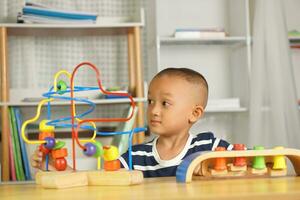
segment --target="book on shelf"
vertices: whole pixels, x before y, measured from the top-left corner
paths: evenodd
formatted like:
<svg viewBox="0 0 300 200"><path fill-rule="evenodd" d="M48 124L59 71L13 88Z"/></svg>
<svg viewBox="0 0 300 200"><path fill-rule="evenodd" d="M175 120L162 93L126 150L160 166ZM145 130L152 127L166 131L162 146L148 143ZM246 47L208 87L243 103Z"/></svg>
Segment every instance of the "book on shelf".
<svg viewBox="0 0 300 200"><path fill-rule="evenodd" d="M288 31L288 37L300 37L300 32L297 30L292 30Z"/></svg>
<svg viewBox="0 0 300 200"><path fill-rule="evenodd" d="M96 23L96 22L98 15L97 13L87 12L75 11L58 9L47 6L42 4L38 4L30 2L26 2L22 9L22 13L19 13L17 17L17 22L20 23L31 23L54 24L89 24Z"/></svg>
<svg viewBox="0 0 300 200"><path fill-rule="evenodd" d="M16 121L13 109L12 107L9 107L9 115L11 131L11 137L13 149L14 162L15 166L16 177L18 181L23 181L25 180L25 176L23 168L22 160L21 155L21 150L18 135L16 125Z"/></svg>
<svg viewBox="0 0 300 200"><path fill-rule="evenodd" d="M27 15L19 13L17 18L17 22L20 23L33 24L37 23L38 24L94 24L95 22L95 20L85 19L80 20L68 19L64 19L56 17L39 16L31 15Z"/></svg>
<svg viewBox="0 0 300 200"><path fill-rule="evenodd" d="M32 179L31 176L30 169L27 152L26 147L26 145L22 137L21 133L21 129L23 121L22 120L20 108L15 107L11 108L14 110L15 118L16 118L17 132L20 144L22 158L23 168L24 166L25 178L26 180L30 180Z"/></svg>
<svg viewBox="0 0 300 200"><path fill-rule="evenodd" d="M222 38L226 37L226 34L223 28L206 28L192 29L186 28L188 29L176 29L174 33L174 37L177 38L181 38L190 39L188 38L196 39L200 39L205 38L203 39L210 38Z"/></svg>
<svg viewBox="0 0 300 200"><path fill-rule="evenodd" d="M18 181L31 180L31 177L28 157L25 144L22 138L21 137L21 125L22 123L21 118L21 114L19 108L9 107L9 117L10 125L9 146L9 155L10 175L10 179L14 181Z"/></svg>
<svg viewBox="0 0 300 200"><path fill-rule="evenodd" d="M16 177L16 171L14 159L14 154L13 147L12 138L10 134L8 138L9 142L9 158L10 174L10 178L12 181L16 181L17 180Z"/></svg>

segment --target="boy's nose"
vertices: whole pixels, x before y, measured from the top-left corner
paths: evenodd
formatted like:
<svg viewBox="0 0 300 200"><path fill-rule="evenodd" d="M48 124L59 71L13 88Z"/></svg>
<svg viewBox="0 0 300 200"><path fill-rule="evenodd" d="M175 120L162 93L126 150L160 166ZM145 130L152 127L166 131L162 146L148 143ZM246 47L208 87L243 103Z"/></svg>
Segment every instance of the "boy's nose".
<svg viewBox="0 0 300 200"><path fill-rule="evenodd" d="M155 116L159 116L160 110L159 106L155 105L153 105L150 109L150 114Z"/></svg>

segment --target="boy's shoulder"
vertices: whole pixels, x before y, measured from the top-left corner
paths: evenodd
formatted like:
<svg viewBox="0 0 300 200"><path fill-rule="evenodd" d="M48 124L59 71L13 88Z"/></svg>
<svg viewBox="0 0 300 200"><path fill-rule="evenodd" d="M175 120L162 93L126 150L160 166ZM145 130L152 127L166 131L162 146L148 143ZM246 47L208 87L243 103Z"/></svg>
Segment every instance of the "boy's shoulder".
<svg viewBox="0 0 300 200"><path fill-rule="evenodd" d="M133 145L132 147L132 151L143 151L150 152L152 151L153 143L154 139L150 141L142 144Z"/></svg>
<svg viewBox="0 0 300 200"><path fill-rule="evenodd" d="M193 136L192 143L197 141L206 140L211 140L215 138L214 134L211 132L200 132L202 133L194 134Z"/></svg>

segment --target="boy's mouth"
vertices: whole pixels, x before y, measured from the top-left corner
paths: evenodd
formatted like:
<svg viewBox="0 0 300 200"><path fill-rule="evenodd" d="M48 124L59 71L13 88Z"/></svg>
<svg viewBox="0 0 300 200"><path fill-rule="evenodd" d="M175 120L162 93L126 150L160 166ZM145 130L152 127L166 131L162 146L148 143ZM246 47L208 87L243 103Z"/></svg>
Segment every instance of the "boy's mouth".
<svg viewBox="0 0 300 200"><path fill-rule="evenodd" d="M161 121L157 120L150 120L151 125L155 125L153 126L161 124Z"/></svg>

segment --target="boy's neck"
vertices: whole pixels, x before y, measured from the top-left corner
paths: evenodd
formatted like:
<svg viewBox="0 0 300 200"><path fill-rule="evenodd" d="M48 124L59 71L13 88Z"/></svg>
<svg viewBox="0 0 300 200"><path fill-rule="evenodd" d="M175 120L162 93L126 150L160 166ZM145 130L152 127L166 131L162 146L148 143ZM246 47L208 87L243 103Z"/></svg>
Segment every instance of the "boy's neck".
<svg viewBox="0 0 300 200"><path fill-rule="evenodd" d="M190 132L186 131L181 134L167 135L168 136L163 135L159 136L156 145L157 150L161 159L165 160L169 160L177 156L184 148L189 137L189 133Z"/></svg>

